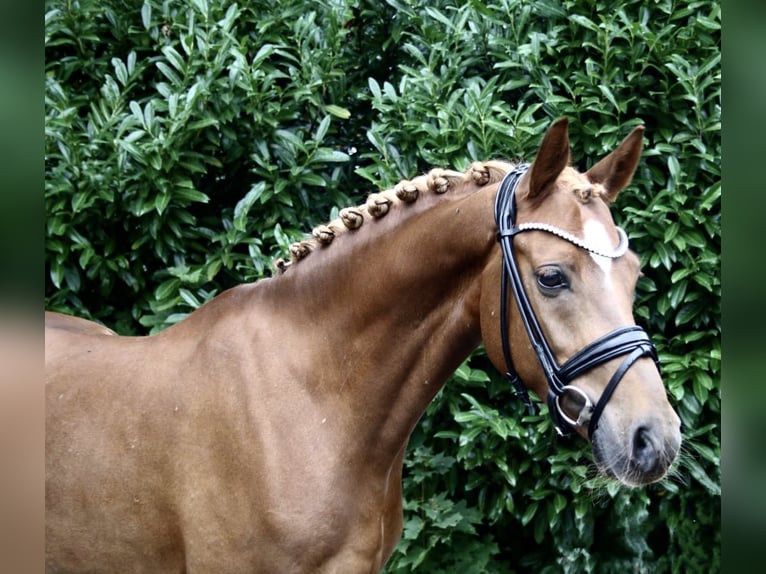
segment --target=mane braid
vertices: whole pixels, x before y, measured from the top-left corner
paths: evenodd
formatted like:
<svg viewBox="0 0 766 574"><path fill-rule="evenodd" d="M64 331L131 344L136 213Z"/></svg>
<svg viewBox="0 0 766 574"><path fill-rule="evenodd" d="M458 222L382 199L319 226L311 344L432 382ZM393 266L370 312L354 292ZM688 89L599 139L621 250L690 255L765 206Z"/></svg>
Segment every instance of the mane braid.
<svg viewBox="0 0 766 574"><path fill-rule="evenodd" d="M289 248L291 256L289 261L281 258L275 262L276 273L281 275L316 249L328 247L337 236L360 229L366 220L383 218L391 209L403 204L412 204L424 193L444 194L460 185L472 185L477 188L499 182L515 165L511 163L497 160L483 162L473 162L464 172L435 168L426 173L411 180L402 180L391 189L370 194L363 205L341 209L338 218L326 224L320 225L312 230L312 237L292 244Z"/></svg>

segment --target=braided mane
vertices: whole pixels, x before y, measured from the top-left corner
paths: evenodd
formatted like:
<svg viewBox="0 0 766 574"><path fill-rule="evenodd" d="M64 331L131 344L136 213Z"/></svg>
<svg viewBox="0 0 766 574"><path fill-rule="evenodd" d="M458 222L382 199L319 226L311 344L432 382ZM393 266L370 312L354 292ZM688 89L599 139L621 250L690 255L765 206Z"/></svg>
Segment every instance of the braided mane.
<svg viewBox="0 0 766 574"><path fill-rule="evenodd" d="M278 274L282 274L291 266L302 260L317 248L329 246L337 236L352 231L357 231L367 220L383 218L392 208L402 204L412 204L424 193L442 194L461 185L473 185L478 188L500 181L504 175L514 168L514 164L503 161L493 160L484 162L473 162L464 172L435 168L411 180L402 180L391 189L370 194L364 204L354 207L347 207L340 210L338 218L326 224L320 225L313 229L311 238L292 244L289 249L291 256L290 261L280 258L275 263Z"/></svg>

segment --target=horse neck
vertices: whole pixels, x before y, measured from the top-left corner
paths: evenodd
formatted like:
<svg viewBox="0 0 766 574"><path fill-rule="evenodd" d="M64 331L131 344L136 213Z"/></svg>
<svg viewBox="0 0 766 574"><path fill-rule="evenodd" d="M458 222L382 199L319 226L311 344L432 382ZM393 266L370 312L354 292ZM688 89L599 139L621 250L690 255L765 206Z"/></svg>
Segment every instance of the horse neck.
<svg viewBox="0 0 766 574"><path fill-rule="evenodd" d="M387 444L391 452L398 453L425 408L457 366L480 342L479 306L481 273L493 253L497 255L493 217L493 185L470 194L422 198L417 204L399 206L384 219L370 222L358 231L338 238L330 247L316 251L271 282L272 304L282 310L282 322L303 326L300 353L296 353L294 369L305 373L298 384L310 386L313 393L347 411L356 436L372 440L379 451Z"/></svg>

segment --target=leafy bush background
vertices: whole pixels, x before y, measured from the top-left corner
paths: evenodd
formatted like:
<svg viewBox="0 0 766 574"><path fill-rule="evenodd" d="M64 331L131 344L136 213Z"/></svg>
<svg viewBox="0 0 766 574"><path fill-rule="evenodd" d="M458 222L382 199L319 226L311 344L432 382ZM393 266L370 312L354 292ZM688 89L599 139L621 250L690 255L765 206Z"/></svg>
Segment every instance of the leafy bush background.
<svg viewBox="0 0 766 574"><path fill-rule="evenodd" d="M387 572L717 572L720 568L720 7L716 2L553 0L499 0L491 2L331 0L233 3L220 0L46 0L45 164L46 169L46 308L94 318L125 334L153 333L180 319L225 288L271 274L273 259L286 253L287 245L343 206L361 202L369 192L438 165L464 168L472 159L531 157L551 119L568 115L575 163L582 169L611 149L637 122L646 124L646 150L633 184L617 203L616 218L627 230L645 268L637 296L637 316L659 346L667 388L685 426L685 451L674 477L645 489L627 490L594 478L588 446L555 440L545 414L529 416L479 349L458 371L430 407L412 437L405 465L405 531Z"/></svg>

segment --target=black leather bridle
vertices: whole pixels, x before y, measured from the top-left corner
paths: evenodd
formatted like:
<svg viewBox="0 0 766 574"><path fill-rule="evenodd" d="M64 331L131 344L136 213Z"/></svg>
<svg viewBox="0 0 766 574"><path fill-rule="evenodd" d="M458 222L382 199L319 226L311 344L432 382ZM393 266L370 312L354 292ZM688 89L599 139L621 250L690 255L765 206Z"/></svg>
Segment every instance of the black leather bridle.
<svg viewBox="0 0 766 574"><path fill-rule="evenodd" d="M547 380L549 389L547 399L549 410L558 434L562 436L570 434L576 426L588 425L588 436L592 439L604 408L622 378L635 361L644 356L650 356L659 367L657 352L645 331L639 326L627 326L611 331L583 348L559 366L542 330L523 285L513 247L513 238L519 233L530 230L544 231L553 234L597 255L612 258L621 257L627 250L627 238L623 230L619 228L620 244L614 251L607 253L560 229L546 223L527 223L516 226L516 205L515 192L522 175L529 169L529 164L521 164L505 176L499 186L495 203L495 217L499 231L498 236L502 251L504 272L501 281L501 336L508 377L515 388L517 395L534 411L534 407L527 390L513 365L508 338L508 284L510 283L527 334ZM577 377L599 365L622 355L628 355L612 376L595 407L582 390L570 384ZM566 394L576 395L583 405L576 420L566 414L560 404L560 398Z"/></svg>

